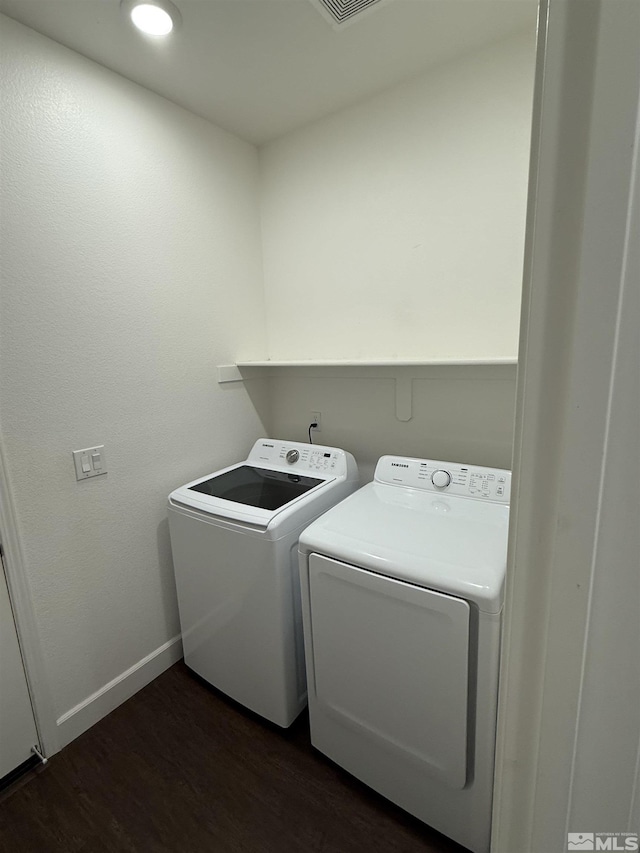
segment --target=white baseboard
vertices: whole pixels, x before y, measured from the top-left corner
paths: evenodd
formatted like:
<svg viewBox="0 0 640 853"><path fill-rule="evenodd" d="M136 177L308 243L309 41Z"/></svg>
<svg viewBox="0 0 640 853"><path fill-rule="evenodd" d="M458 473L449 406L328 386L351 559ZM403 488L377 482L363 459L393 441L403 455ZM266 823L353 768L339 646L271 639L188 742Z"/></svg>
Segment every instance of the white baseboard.
<svg viewBox="0 0 640 853"><path fill-rule="evenodd" d="M182 657L182 648L181 635L177 635L141 660L59 718L57 722L60 750L148 684Z"/></svg>

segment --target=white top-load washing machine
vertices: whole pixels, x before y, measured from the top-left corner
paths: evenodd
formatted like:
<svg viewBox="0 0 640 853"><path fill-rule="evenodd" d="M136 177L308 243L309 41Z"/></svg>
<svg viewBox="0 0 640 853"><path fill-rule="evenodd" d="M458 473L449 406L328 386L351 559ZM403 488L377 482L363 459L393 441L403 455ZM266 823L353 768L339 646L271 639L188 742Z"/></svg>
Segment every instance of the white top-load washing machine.
<svg viewBox="0 0 640 853"><path fill-rule="evenodd" d="M314 746L364 782L434 828L478 853L489 851L503 582L505 573L511 475L509 471L420 459L386 456L378 461L374 479L305 529L299 542L311 739Z"/></svg>
<svg viewBox="0 0 640 853"><path fill-rule="evenodd" d="M337 448L266 439L257 440L246 460L177 488L169 497L168 512L185 661L194 672L235 700L282 727L289 726L306 704L306 692L297 553L298 536L303 528L358 487L358 470L353 455Z"/></svg>

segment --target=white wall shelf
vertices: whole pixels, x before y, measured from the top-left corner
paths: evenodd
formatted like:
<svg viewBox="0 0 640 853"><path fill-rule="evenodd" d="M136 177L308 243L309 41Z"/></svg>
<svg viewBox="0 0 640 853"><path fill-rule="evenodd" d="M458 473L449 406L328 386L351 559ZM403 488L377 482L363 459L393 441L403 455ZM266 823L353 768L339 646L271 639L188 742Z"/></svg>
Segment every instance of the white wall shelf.
<svg viewBox="0 0 640 853"><path fill-rule="evenodd" d="M415 359L411 360L393 359L334 359L300 360L266 360L237 362L236 367L240 370L247 368L314 367L406 367L417 366L422 367L439 366L476 366L513 365L517 364L517 358L494 358L490 359L457 359L425 360Z"/></svg>
<svg viewBox="0 0 640 853"><path fill-rule="evenodd" d="M349 359L289 360L270 360L242 361L235 364L218 366L218 383L240 382L246 379L267 376L272 371L292 370L296 372L301 369L312 370L320 370L323 374L344 375L353 370L359 375L366 372L366 375L384 376L395 380L395 399L396 417L401 421L409 421L412 416L412 388L413 376L410 368L421 371L431 368L470 368L515 367L517 363L517 358L493 358L489 359L445 359L441 360Z"/></svg>

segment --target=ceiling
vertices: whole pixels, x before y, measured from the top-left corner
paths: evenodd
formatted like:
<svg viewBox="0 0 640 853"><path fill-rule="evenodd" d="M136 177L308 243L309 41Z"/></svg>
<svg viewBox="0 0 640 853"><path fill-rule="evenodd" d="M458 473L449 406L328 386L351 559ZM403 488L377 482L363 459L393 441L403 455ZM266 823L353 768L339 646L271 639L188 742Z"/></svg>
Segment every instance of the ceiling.
<svg viewBox="0 0 640 853"><path fill-rule="evenodd" d="M251 142L261 144L413 76L430 67L521 30L535 30L537 0L384 0L336 30L310 0L173 0L182 13L182 26L164 41L143 36L133 28L121 12L119 0L0 0L1 12Z"/></svg>

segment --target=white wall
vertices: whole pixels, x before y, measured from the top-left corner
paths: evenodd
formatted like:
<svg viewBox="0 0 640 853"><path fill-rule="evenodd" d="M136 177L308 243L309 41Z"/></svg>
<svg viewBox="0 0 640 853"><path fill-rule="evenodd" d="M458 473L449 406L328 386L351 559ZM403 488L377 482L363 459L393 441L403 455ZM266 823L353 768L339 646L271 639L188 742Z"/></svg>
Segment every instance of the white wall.
<svg viewBox="0 0 640 853"><path fill-rule="evenodd" d="M322 415L322 431L315 434L314 442L345 448L355 455L363 481L371 479L378 457L388 453L507 468L511 467L516 379L516 367L512 365L474 367L455 367L279 369L270 379L270 418L273 434L306 442L311 411L320 411ZM396 417L396 377L402 382L411 380L411 419L405 422Z"/></svg>
<svg viewBox="0 0 640 853"><path fill-rule="evenodd" d="M61 717L174 637L179 631L165 508L167 492L189 479L241 457L264 429L244 388L216 385L215 364L261 355L265 348L257 199L258 168L256 149L187 112L3 16L2 21L2 289L0 398L2 435L9 478L56 716ZM104 443L109 474L77 484L71 450ZM78 731L71 721L62 742Z"/></svg>
<svg viewBox="0 0 640 853"><path fill-rule="evenodd" d="M269 356L274 359L355 358L473 359L515 357L517 353L535 44L534 32L499 42L260 148L262 228ZM270 377L270 421L274 435L305 441L311 411L322 411L323 429L315 441L344 447L355 454L365 479L371 477L377 459L387 452L510 468L516 371L512 367L280 370ZM405 423L395 417L396 376L412 379L412 419Z"/></svg>
<svg viewBox="0 0 640 853"><path fill-rule="evenodd" d="M269 354L270 358L452 358L515 357L517 353L535 43L533 31L493 45L275 141L260 150L262 177L262 223Z"/></svg>

